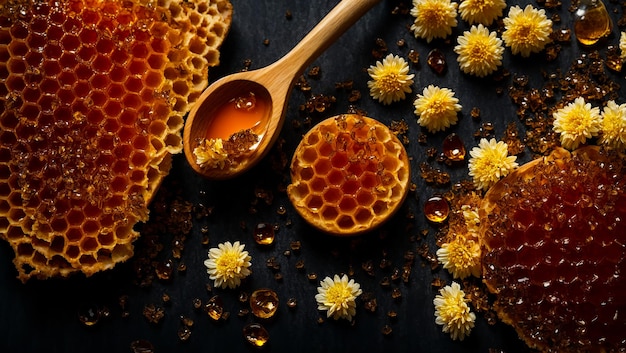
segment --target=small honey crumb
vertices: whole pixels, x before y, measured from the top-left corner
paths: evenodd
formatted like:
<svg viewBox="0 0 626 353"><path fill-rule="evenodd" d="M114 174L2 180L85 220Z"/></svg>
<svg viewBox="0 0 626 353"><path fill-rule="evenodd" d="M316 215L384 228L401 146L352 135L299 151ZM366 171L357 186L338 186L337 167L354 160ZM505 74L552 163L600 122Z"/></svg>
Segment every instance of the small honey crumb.
<svg viewBox="0 0 626 353"><path fill-rule="evenodd" d="M148 320L148 322L155 324L159 323L163 318L165 315L163 308L159 307L156 306L152 304L149 304L144 307L143 312L144 317Z"/></svg>

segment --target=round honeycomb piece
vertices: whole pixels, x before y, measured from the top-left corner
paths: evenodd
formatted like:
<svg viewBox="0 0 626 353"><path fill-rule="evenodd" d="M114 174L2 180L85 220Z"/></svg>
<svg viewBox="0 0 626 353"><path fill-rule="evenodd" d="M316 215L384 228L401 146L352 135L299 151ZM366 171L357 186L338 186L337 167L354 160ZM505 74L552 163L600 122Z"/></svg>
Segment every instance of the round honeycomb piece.
<svg viewBox="0 0 626 353"><path fill-rule="evenodd" d="M287 189L288 195L298 213L312 225L323 231L336 235L353 235L365 232L378 226L395 212L403 202L407 194L410 175L410 167L406 150L396 136L383 124L373 119L354 114L346 114L326 119L315 126L305 135L296 150L291 163L291 183Z"/></svg>
<svg viewBox="0 0 626 353"><path fill-rule="evenodd" d="M618 352L626 348L626 282L624 277L626 269L626 164L622 155L595 147L584 147L571 153L563 149L557 149L549 156L529 162L500 181L489 190L481 204L480 212L483 277L488 289L496 294L495 309L502 321L513 326L521 338L531 347L547 352Z"/></svg>
<svg viewBox="0 0 626 353"><path fill-rule="evenodd" d="M183 117L208 83L208 68L219 63L219 47L228 31L232 15L232 5L226 0L160 0L156 1L134 0L9 0L0 4L0 237L8 241L16 252L14 262L21 280L62 276L81 271L88 276L126 260L133 255L133 241L140 235L133 226L148 219L148 204L171 166L171 155L182 150Z"/></svg>

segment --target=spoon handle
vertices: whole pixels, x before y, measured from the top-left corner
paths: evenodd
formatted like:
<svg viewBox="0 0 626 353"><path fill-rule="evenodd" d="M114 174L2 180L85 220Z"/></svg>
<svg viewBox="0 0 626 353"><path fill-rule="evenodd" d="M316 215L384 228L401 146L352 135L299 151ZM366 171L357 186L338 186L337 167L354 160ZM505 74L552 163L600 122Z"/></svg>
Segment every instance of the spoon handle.
<svg viewBox="0 0 626 353"><path fill-rule="evenodd" d="M374 6L382 1L380 0L341 0L308 34L290 51L279 60L272 65L276 66L280 66L286 77L296 77L301 71L313 61L323 52L360 18Z"/></svg>

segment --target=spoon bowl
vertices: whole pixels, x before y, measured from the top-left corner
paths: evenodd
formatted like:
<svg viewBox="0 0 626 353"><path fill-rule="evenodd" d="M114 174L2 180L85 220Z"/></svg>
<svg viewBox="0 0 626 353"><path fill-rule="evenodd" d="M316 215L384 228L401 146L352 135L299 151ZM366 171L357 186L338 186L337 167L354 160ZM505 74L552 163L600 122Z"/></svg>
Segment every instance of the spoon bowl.
<svg viewBox="0 0 626 353"><path fill-rule="evenodd" d="M206 89L192 108L187 118L183 132L183 140L185 157L193 170L207 178L216 180L227 179L240 175L258 163L267 153L276 140L284 123L286 108L295 81L300 73L329 46L371 8L382 0L342 0L288 53L273 64L257 70L236 73L217 80ZM207 138L207 131L216 117L216 112L230 101L251 93L266 104L258 124L249 127L258 137L258 142L246 153L239 156L231 156L237 159L224 168L210 168L199 165L194 150L202 140Z"/></svg>

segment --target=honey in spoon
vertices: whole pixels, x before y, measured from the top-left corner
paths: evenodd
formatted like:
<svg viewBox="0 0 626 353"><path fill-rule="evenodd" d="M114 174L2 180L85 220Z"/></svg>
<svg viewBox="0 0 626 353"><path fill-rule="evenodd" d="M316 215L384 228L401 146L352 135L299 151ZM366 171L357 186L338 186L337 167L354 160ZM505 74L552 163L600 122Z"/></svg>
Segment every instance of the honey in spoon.
<svg viewBox="0 0 626 353"><path fill-rule="evenodd" d="M246 171L262 159L277 138L284 121L287 103L295 80L304 68L309 64L364 14L382 0L342 0L288 53L280 59L267 67L255 70L236 73L222 78L214 83L205 90L189 113L184 129L183 140L185 155L191 167L200 174L210 179L226 179L234 177ZM237 102L241 103L238 109Z"/></svg>

